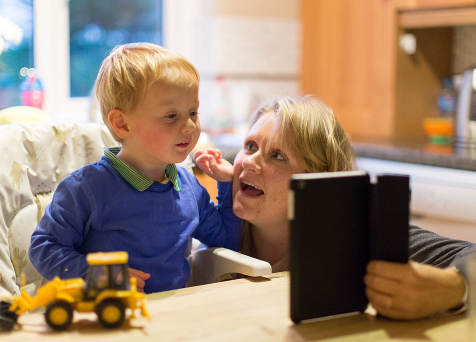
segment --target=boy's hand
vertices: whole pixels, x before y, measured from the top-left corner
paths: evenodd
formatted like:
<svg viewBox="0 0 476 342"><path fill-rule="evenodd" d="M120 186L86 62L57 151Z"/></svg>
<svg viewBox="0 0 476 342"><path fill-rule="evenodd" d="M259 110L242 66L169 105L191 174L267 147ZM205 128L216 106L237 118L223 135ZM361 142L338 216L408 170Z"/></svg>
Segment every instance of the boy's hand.
<svg viewBox="0 0 476 342"><path fill-rule="evenodd" d="M130 268L128 268L129 276L137 279L137 288L138 292L144 292L145 282L145 280L149 279L151 275L142 271L136 269Z"/></svg>
<svg viewBox="0 0 476 342"><path fill-rule="evenodd" d="M207 175L220 182L227 182L233 180L233 165L226 160L222 158L221 152L217 149L204 149L196 151L194 158L195 161L201 170L205 172Z"/></svg>

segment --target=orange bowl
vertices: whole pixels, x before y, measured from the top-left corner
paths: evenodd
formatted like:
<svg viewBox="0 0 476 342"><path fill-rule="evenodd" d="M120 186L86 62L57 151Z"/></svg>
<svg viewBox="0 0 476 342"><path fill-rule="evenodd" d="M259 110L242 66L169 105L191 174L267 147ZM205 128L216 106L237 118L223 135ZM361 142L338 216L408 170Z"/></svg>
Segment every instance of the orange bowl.
<svg viewBox="0 0 476 342"><path fill-rule="evenodd" d="M423 125L425 132L428 136L436 136L434 135L443 136L453 135L453 123L452 119L448 118L425 118L423 121Z"/></svg>

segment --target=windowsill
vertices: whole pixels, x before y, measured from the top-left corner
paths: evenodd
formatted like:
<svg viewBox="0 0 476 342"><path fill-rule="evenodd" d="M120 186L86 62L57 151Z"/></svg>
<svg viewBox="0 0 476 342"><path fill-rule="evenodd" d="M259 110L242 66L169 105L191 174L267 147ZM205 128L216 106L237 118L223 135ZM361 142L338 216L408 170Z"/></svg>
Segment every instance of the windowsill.
<svg viewBox="0 0 476 342"><path fill-rule="evenodd" d="M90 118L90 108L91 106L89 97L83 97L81 98L71 98L62 104L53 104L45 108L45 111L51 115L53 121L58 122L94 122L98 120L95 118ZM98 122L102 122L100 117Z"/></svg>

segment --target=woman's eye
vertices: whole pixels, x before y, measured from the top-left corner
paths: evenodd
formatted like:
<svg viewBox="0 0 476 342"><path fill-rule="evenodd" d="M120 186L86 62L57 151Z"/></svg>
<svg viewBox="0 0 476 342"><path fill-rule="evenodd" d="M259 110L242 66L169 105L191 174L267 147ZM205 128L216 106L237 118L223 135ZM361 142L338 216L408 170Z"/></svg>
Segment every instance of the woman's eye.
<svg viewBox="0 0 476 342"><path fill-rule="evenodd" d="M244 147L246 148L244 149L250 150L254 148L254 143L252 142L247 142L248 143L245 143Z"/></svg>
<svg viewBox="0 0 476 342"><path fill-rule="evenodd" d="M271 157L277 160L282 160L284 161L285 159L281 154L280 152L276 151L275 151L271 153Z"/></svg>

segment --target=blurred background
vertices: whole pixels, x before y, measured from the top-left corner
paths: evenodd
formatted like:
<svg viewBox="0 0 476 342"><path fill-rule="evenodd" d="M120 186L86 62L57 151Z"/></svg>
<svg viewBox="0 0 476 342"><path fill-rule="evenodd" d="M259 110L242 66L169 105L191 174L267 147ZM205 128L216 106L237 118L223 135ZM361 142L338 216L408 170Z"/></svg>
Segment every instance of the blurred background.
<svg viewBox="0 0 476 342"><path fill-rule="evenodd" d="M201 75L201 119L204 130L213 136L229 133L245 134L249 112L262 101L283 94L294 96L311 93L321 97L330 104L346 130L354 136L377 137L424 137L426 128L436 144L446 144L451 133L462 77L466 69L476 63L476 0L165 0L1 0L0 5L0 109L23 104L42 108L55 120L101 121L92 90L101 61L115 45L129 42L146 41L162 45L183 55L196 65ZM438 122L430 122L426 118L437 118Z"/></svg>
<svg viewBox="0 0 476 342"><path fill-rule="evenodd" d="M370 173L401 173L411 175L412 198L411 207L413 222L446 235L476 241L476 88L476 0L130 0L0 0L0 123L38 120L102 122L92 88L101 62L116 45L140 41L156 43L183 55L196 66L201 76L200 109L203 132L199 145L217 145L224 151L228 149L228 159L232 161L247 129L250 113L261 102L283 94L292 96L314 94L326 101L351 137L359 168ZM211 194L217 188L212 181L206 185ZM25 114L25 108L38 110Z"/></svg>
<svg viewBox="0 0 476 342"><path fill-rule="evenodd" d="M300 1L286 0L248 0L244 1L222 0L68 0L1 0L0 8L0 109L25 104L26 91L31 91L29 105L43 108L56 121L101 121L92 90L100 64L114 46L130 42L144 41L159 44L183 55L197 67L201 76L201 118L204 131L216 136L226 133L245 133L250 110L263 100L281 94L298 95L300 91L301 34Z"/></svg>

